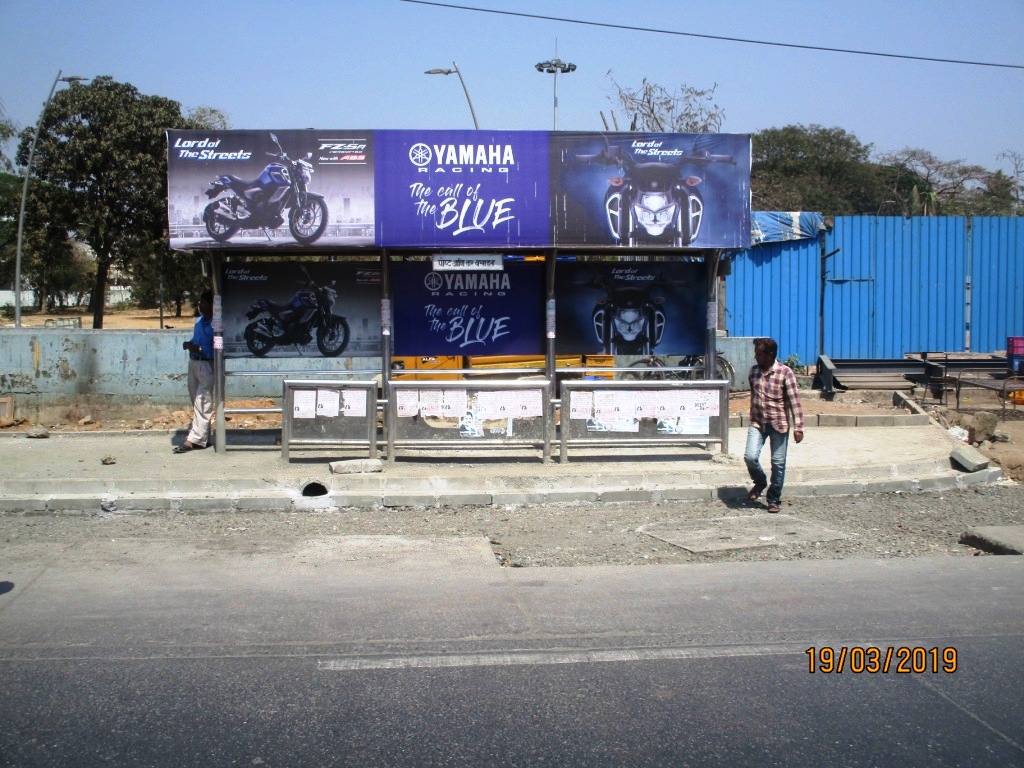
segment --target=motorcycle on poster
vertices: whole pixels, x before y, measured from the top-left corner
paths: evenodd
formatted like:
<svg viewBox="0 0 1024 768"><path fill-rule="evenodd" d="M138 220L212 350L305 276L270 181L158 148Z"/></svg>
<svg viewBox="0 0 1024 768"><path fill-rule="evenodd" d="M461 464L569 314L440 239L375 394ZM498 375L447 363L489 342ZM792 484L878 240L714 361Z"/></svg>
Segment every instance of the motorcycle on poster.
<svg viewBox="0 0 1024 768"><path fill-rule="evenodd" d="M553 240L562 245L586 244L680 249L687 248L745 248L749 242L749 137L723 134L566 134L552 137Z"/></svg>
<svg viewBox="0 0 1024 768"><path fill-rule="evenodd" d="M271 132L269 137L277 147L276 151L266 153L272 160L255 179L248 180L232 175L217 175L204 194L213 201L204 209L203 220L210 237L220 243L226 243L242 229L274 230L282 226L287 216L289 232L300 245L311 245L323 235L329 219L329 212L324 196L308 190L314 171L311 152L307 152L303 159L291 159L281 146L277 136Z"/></svg>
<svg viewBox="0 0 1024 768"><path fill-rule="evenodd" d="M278 263L228 263L222 270L225 357L325 357L378 355L381 341L380 307L381 271L377 264L354 262Z"/></svg>

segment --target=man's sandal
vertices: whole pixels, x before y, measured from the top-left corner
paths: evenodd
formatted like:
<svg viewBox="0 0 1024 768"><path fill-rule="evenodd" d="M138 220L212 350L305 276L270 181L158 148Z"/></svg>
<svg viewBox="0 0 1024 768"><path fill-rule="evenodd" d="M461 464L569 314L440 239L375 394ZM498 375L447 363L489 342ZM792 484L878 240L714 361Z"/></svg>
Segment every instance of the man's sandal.
<svg viewBox="0 0 1024 768"><path fill-rule="evenodd" d="M769 503L767 507L768 513L780 513L780 505L776 503Z"/></svg>
<svg viewBox="0 0 1024 768"><path fill-rule="evenodd" d="M755 501L760 498L762 492L766 489L767 485L760 483L756 483L749 492L747 497L749 501Z"/></svg>
<svg viewBox="0 0 1024 768"><path fill-rule="evenodd" d="M175 454L180 454L189 452L195 450L200 450L206 446L197 446L186 442L174 448L172 452Z"/></svg>

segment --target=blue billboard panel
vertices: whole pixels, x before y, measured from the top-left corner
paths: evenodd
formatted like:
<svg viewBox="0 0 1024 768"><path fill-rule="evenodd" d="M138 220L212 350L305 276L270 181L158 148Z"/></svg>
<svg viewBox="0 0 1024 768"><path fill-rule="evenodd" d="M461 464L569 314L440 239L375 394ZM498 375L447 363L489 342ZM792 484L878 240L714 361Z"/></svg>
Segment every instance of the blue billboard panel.
<svg viewBox="0 0 1024 768"><path fill-rule="evenodd" d="M703 263L673 262L577 262L558 263L556 271L556 354L666 355L690 355L704 353L706 316L706 280Z"/></svg>
<svg viewBox="0 0 1024 768"><path fill-rule="evenodd" d="M750 239L750 137L746 135L714 134L640 134L552 133L551 142L552 243L558 246L595 245L635 248L746 248Z"/></svg>
<svg viewBox="0 0 1024 768"><path fill-rule="evenodd" d="M399 262L392 265L394 354L399 356L428 355L442 356L543 354L544 286L544 265L537 263L506 263L503 270L451 271L435 271L431 262Z"/></svg>
<svg viewBox="0 0 1024 768"><path fill-rule="evenodd" d="M549 135L545 132L439 131L377 131L376 135L377 243L391 247L499 247L545 245L549 237L547 148Z"/></svg>

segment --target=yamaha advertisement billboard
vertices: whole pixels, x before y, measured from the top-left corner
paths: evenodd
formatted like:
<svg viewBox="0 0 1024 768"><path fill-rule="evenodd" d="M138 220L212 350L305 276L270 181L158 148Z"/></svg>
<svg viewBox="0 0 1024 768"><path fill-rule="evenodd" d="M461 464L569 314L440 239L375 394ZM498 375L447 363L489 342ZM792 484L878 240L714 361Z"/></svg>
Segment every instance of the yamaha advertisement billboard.
<svg viewBox="0 0 1024 768"><path fill-rule="evenodd" d="M487 271L437 271L430 262L401 262L392 265L394 300L394 354L401 356L422 355L448 356L477 355L481 356L543 354L544 292L544 265L540 263L504 263L503 269Z"/></svg>
<svg viewBox="0 0 1024 768"><path fill-rule="evenodd" d="M402 247L435 249L594 246L649 250L744 249L750 242L750 135L716 134L573 133L534 131L377 131L337 130L225 131L168 131L168 218L171 249L320 249Z"/></svg>

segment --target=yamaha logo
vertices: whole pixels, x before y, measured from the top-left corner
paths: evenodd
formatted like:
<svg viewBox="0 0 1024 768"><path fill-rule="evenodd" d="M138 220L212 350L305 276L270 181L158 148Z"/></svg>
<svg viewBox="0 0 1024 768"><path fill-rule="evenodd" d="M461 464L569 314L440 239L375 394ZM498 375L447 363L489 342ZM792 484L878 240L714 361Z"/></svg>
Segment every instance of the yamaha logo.
<svg viewBox="0 0 1024 768"><path fill-rule="evenodd" d="M417 143L412 146L409 151L409 158L412 163L419 167L425 166L430 163L432 156L431 148L427 145L422 143Z"/></svg>
<svg viewBox="0 0 1024 768"><path fill-rule="evenodd" d="M424 279L424 285L429 291L434 292L440 290L444 282L442 276L435 272L429 272Z"/></svg>

